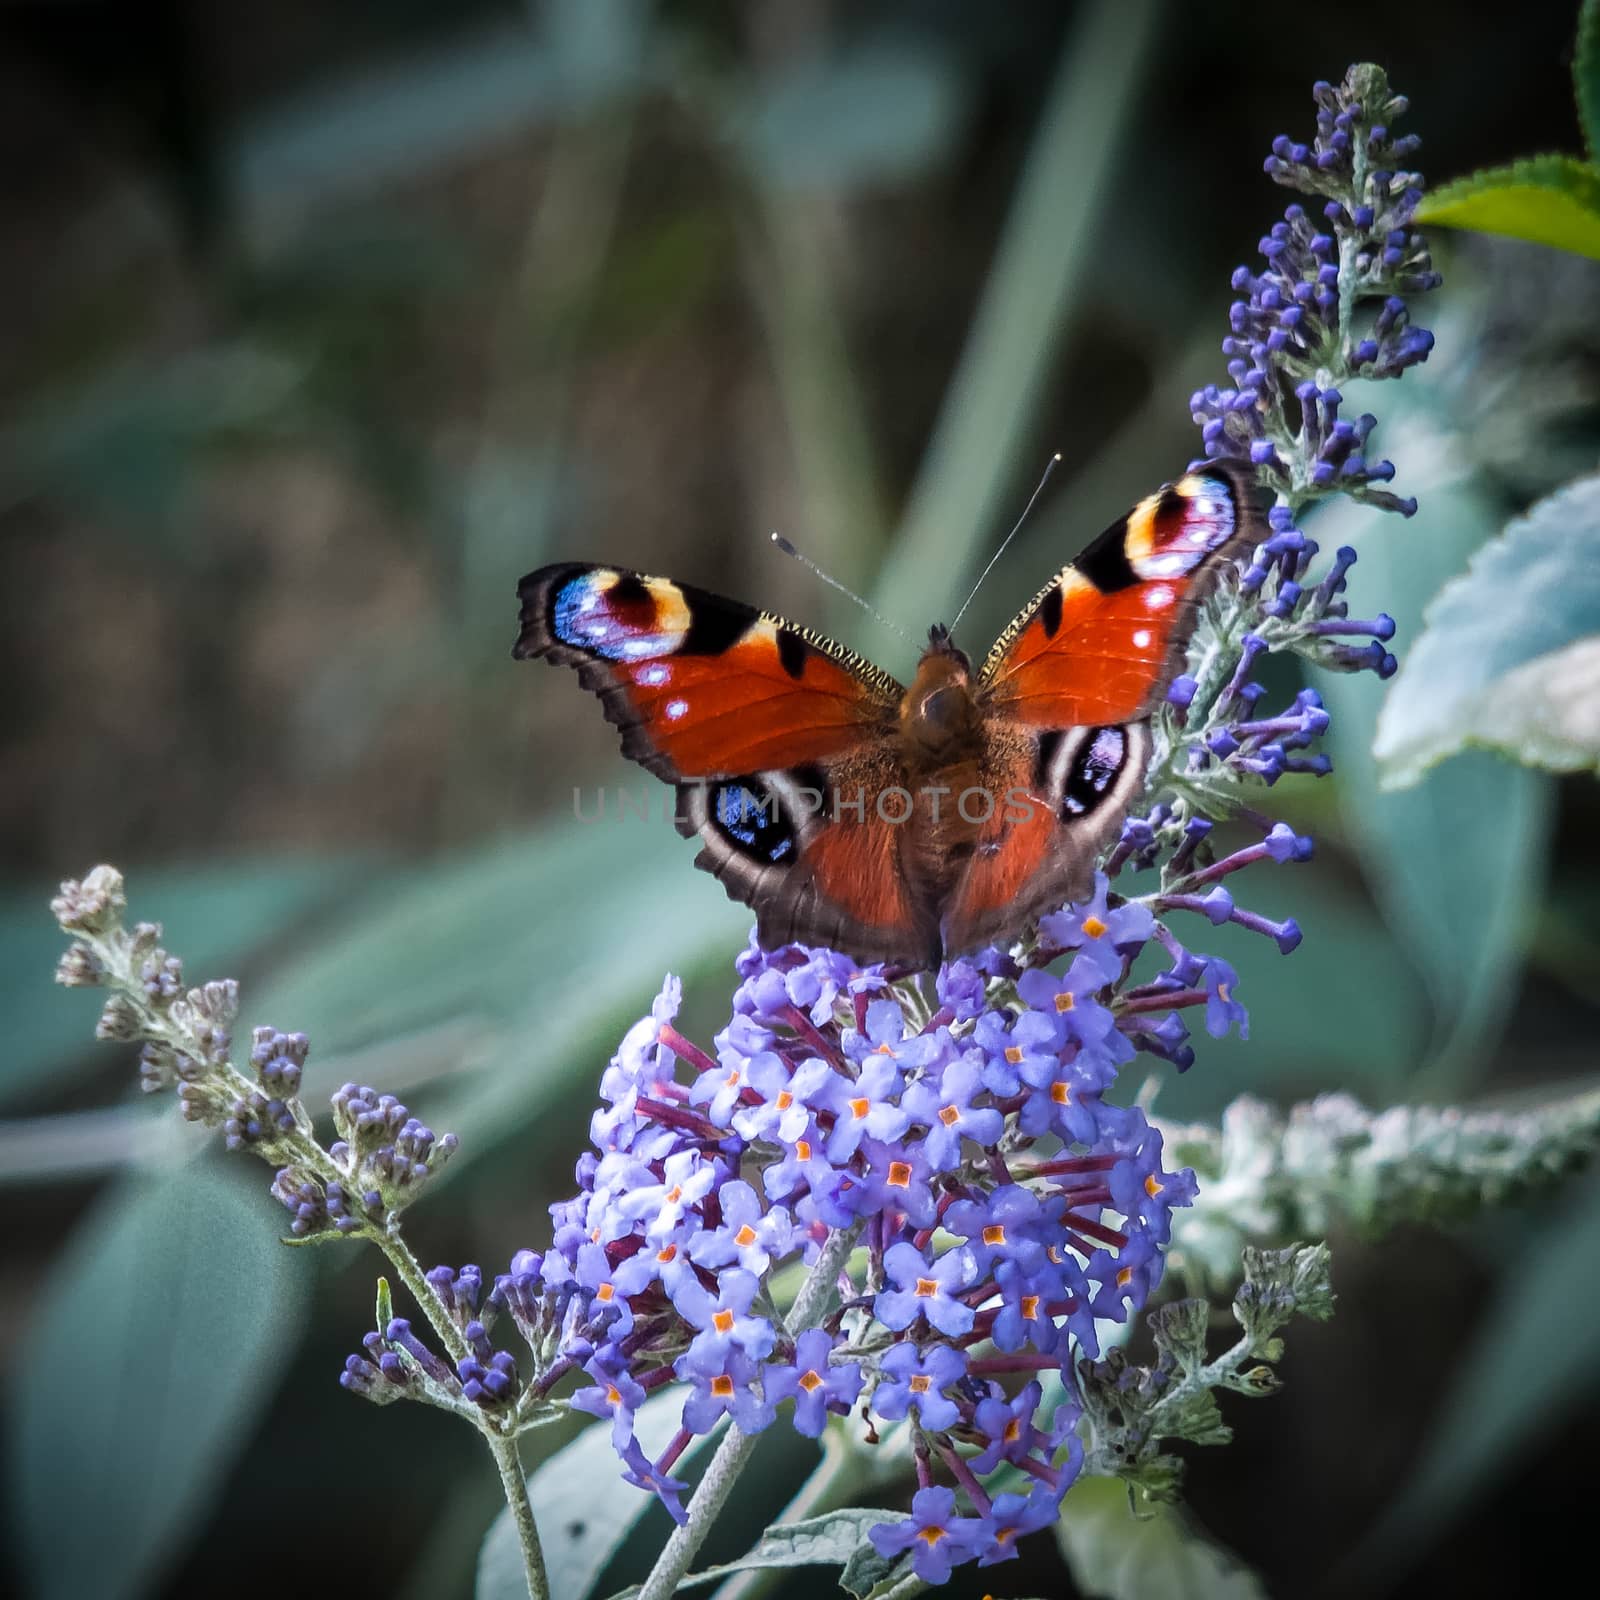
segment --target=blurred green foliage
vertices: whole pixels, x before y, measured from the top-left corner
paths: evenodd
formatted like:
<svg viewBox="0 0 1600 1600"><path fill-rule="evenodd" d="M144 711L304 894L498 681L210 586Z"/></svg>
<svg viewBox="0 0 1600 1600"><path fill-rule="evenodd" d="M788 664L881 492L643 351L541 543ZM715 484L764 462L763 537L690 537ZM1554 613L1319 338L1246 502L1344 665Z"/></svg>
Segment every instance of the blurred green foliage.
<svg viewBox="0 0 1600 1600"><path fill-rule="evenodd" d="M352 1407L332 1380L368 1318L368 1280L277 1247L273 1206L182 1139L137 1138L131 1062L88 1049L89 1011L47 987L55 950L42 884L113 856L199 976L241 973L248 1017L313 1035L311 1101L349 1075L399 1089L465 1144L419 1225L434 1259L497 1261L538 1238L582 1138L597 1070L669 969L690 980L685 1030L705 1039L724 1021L730 960L748 924L667 828L585 828L570 819L573 784L640 787L566 681L508 662L516 577L554 553L670 570L826 623L896 669L883 641L763 550L772 523L906 622L962 594L1049 451L1064 452L1060 486L975 610L991 621L1194 447L1186 393L1219 370L1228 276L1271 216L1260 150L1302 111L1309 81L1363 55L1388 62L1443 173L1562 143L1564 14L1459 24L1452 7L1356 5L1255 26L1253 10L1093 5L787 7L555 0L520 6L218 9L178 43L151 27L119 70L37 7L9 19L12 155L5 282L31 305L1 340L0 505L15 727L6 734L8 887L0 912L7 1041L0 1170L29 1219L9 1268L8 1497L20 1570L41 1595L213 1594L291 1478L304 1509L271 1536L350 1593L390 1589L464 1514L438 1419L372 1421L408 1483L362 1490L345 1520ZM1282 875L1258 909L1306 928L1293 959L1225 928L1215 947L1239 967L1253 1038L1212 1044L1158 1102L1167 1116L1211 1116L1243 1089L1283 1100L1338 1085L1379 1101L1530 1087L1593 1060L1594 794L1478 755L1450 760L1405 794L1380 794L1371 749L1376 684L1318 682L1335 712L1337 775L1302 803L1320 857ZM1600 450L1600 287L1527 249L1463 246L1451 262L1438 363L1397 388L1379 437L1423 507L1407 527L1351 510L1310 531L1361 548L1354 605L1396 614L1404 649L1433 593L1515 512ZM1419 1366L1466 1358L1415 1492L1386 1525L1370 1593L1404 1552L1443 1584L1493 1569L1481 1543L1442 1544L1449 1507L1495 1492L1557 1410L1593 1419L1593 1319L1563 1324L1570 1350L1518 1407L1486 1406L1481 1376L1559 1316L1594 1218L1580 1209L1525 1262L1509 1249L1474 1287L1491 1312L1474 1346L1443 1310L1413 1334ZM1313 1502L1371 1437L1386 1468L1320 1532L1343 1544L1372 1522L1429 1418L1365 1419L1291 1360L1286 1373L1337 1447L1296 1459ZM1282 1446L1247 1437L1213 1462L1212 1526L1284 1592L1308 1593L1305 1549L1250 1516L1250 1467ZM597 1577L644 1499L603 1472L583 1487L596 1535L580 1580ZM1215 1551L1166 1545L1147 1529L1146 1560L1214 1566L1213 1594L1255 1592ZM1086 1590L1109 1593L1087 1512L1068 1556ZM135 108L193 103L184 138L155 138ZM1046 1552L1013 1585L1058 1594L1068 1580ZM805 1470L788 1460L769 1486L780 1505ZM1364 1271L1411 1275L1416 1262L1376 1256Z"/></svg>

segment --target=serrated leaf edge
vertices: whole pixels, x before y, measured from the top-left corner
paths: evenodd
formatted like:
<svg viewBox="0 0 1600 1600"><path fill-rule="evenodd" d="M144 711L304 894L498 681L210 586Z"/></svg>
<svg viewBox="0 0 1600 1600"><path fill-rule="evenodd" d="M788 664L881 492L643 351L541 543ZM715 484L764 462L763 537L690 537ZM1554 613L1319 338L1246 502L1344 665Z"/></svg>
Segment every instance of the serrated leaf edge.
<svg viewBox="0 0 1600 1600"><path fill-rule="evenodd" d="M1443 210L1467 200L1476 199L1497 189L1534 188L1564 195L1600 217L1600 166L1575 156L1555 151L1516 159L1509 164L1485 168L1453 180L1426 194L1416 212L1419 222L1448 226L1454 225L1439 215Z"/></svg>
<svg viewBox="0 0 1600 1600"><path fill-rule="evenodd" d="M1591 162L1600 164L1600 0L1583 0L1579 15L1572 66L1574 97L1579 122Z"/></svg>

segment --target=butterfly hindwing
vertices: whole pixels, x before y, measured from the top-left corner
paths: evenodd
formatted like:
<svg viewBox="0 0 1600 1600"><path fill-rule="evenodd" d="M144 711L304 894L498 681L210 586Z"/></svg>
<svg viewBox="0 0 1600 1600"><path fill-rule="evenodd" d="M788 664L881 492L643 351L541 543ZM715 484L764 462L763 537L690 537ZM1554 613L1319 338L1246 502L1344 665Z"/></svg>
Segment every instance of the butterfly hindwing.
<svg viewBox="0 0 1600 1600"><path fill-rule="evenodd" d="M1141 721L1128 724L1044 731L990 728L991 741L1004 740L1012 754L1001 778L1010 801L984 824L966 867L949 894L942 919L943 945L952 952L1006 940L1042 913L1092 894L1096 860L1118 833L1127 810L1142 788L1150 754L1149 725Z"/></svg>
<svg viewBox="0 0 1600 1600"><path fill-rule="evenodd" d="M882 821L873 804L881 789L902 781L895 745L900 687L893 678L826 638L711 592L612 567L562 563L533 572L520 584L521 630L513 655L573 666L622 733L623 752L678 789L678 830L703 842L697 864L714 873L732 895L756 908L762 942L836 944L885 957L930 949L931 921L903 878L900 829Z"/></svg>
<svg viewBox="0 0 1600 1600"><path fill-rule="evenodd" d="M760 942L769 949L794 940L843 949L862 961L904 959L931 965L939 956L936 914L914 887L905 854L912 836L894 808L879 809L879 796L905 793L905 776L892 743L868 743L829 762L725 780L680 785L678 830L703 842L696 864L718 876L731 894L756 908Z"/></svg>

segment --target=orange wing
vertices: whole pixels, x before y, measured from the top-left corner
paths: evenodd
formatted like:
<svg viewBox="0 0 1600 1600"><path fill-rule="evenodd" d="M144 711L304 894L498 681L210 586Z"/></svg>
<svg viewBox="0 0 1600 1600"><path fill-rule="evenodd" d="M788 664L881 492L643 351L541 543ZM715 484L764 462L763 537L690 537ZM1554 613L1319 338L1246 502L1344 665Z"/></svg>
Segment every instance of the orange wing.
<svg viewBox="0 0 1600 1600"><path fill-rule="evenodd" d="M615 568L561 563L532 573L520 584L521 632L512 654L520 659L540 657L577 668L582 683L600 696L606 718L622 729L624 753L667 781L740 775L827 759L875 735L893 721L901 690L893 678L833 642L748 606L695 588Z"/></svg>
<svg viewBox="0 0 1600 1600"><path fill-rule="evenodd" d="M698 589L614 568L562 563L531 574L520 584L521 630L513 655L573 666L622 733L623 753L678 788L678 831L703 841L696 861L757 912L759 938L768 947L791 940L836 946L864 960L937 957L937 928L908 885L902 855L906 830L883 819L876 802L884 790L903 783L896 738L901 685L842 646L754 608Z"/></svg>
<svg viewBox="0 0 1600 1600"><path fill-rule="evenodd" d="M1025 819L998 813L986 826L941 912L944 946L953 952L1005 937L1045 910L1091 893L1096 859L1115 837L1143 786L1152 747L1146 721L1182 668L1201 604L1225 566L1265 537L1269 527L1249 499L1249 476L1228 464L1208 464L1152 495L1113 525L1045 587L999 638L979 674L978 691L989 748L1007 768L1006 785L1026 790L1034 811Z"/></svg>
<svg viewBox="0 0 1600 1600"><path fill-rule="evenodd" d="M1055 729L1125 723L1151 714L1181 668L1199 607L1225 563L1263 538L1268 528L1248 497L1248 477L1230 464L1214 462L1166 486L1116 522L1046 586L998 639L980 672L979 691L995 714L1038 727Z"/></svg>

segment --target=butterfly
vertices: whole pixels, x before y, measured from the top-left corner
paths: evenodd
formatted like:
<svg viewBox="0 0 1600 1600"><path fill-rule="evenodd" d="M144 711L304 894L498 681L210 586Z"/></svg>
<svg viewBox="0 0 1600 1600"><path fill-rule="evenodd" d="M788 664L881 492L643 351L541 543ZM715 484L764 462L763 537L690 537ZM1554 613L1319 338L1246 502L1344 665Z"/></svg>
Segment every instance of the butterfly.
<svg viewBox="0 0 1600 1600"><path fill-rule="evenodd" d="M1092 893L1096 861L1143 788L1153 746L1148 721L1182 667L1202 602L1223 570L1267 535L1244 471L1211 462L1164 486L1115 522L1032 598L976 668L943 625L934 625L909 688L837 642L746 604L665 579L608 566L566 563L543 567L520 582L520 632L512 654L573 667L621 732L623 753L677 788L677 829L703 843L696 861L756 912L758 940L769 949L790 941L834 947L861 961L900 961L916 968L1017 935L1040 914Z"/></svg>

